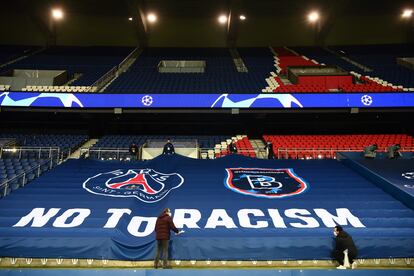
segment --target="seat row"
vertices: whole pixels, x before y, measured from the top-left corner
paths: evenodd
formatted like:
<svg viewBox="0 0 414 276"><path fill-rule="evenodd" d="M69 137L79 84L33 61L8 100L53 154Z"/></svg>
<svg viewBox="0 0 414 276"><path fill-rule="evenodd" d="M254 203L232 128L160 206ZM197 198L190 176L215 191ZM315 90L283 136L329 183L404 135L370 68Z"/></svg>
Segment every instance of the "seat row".
<svg viewBox="0 0 414 276"><path fill-rule="evenodd" d="M0 91L9 91L11 86L9 85L1 85L0 83Z"/></svg>
<svg viewBox="0 0 414 276"><path fill-rule="evenodd" d="M95 86L27 86L23 88L22 87L22 91L33 92L97 92L97 87Z"/></svg>

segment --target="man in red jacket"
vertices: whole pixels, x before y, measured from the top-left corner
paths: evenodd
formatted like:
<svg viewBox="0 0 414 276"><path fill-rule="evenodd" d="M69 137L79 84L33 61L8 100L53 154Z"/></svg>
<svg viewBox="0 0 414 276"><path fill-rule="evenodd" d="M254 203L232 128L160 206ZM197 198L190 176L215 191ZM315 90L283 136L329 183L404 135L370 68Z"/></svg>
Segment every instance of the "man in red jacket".
<svg viewBox="0 0 414 276"><path fill-rule="evenodd" d="M163 260L163 268L169 268L168 263L168 252L170 236L170 232L171 230L178 234L182 233L184 231L179 231L175 226L171 217L171 212L169 208L165 208L163 212L157 219L155 228L157 244L157 250L156 257L154 262L154 266L157 270L158 266L160 257L162 250Z"/></svg>

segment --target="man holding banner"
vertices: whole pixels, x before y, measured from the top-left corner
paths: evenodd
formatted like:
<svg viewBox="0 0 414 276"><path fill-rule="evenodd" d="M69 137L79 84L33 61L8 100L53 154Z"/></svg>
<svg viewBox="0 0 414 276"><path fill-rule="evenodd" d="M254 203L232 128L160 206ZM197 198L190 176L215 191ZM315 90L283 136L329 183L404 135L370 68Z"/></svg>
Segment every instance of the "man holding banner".
<svg viewBox="0 0 414 276"><path fill-rule="evenodd" d="M182 233L185 231L179 231L175 226L171 217L171 212L169 208L165 208L163 212L157 219L155 227L156 236L157 244L157 251L155 259L154 264L155 269L157 269L159 265L159 260L162 251L163 263L163 268L171 268L168 264L168 255L170 235L170 230L174 231L177 235Z"/></svg>

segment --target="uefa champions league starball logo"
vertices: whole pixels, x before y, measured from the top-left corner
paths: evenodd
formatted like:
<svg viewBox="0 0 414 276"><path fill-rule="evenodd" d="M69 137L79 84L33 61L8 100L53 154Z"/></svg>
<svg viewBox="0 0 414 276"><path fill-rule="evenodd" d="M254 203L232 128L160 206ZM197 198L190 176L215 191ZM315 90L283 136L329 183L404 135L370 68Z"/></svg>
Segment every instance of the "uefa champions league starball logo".
<svg viewBox="0 0 414 276"><path fill-rule="evenodd" d="M370 106L373 102L373 100L371 96L367 95L363 95L361 98L361 100L362 104L366 106Z"/></svg>
<svg viewBox="0 0 414 276"><path fill-rule="evenodd" d="M141 101L144 106L151 106L153 102L153 98L151 96L147 95L146 95L142 97Z"/></svg>

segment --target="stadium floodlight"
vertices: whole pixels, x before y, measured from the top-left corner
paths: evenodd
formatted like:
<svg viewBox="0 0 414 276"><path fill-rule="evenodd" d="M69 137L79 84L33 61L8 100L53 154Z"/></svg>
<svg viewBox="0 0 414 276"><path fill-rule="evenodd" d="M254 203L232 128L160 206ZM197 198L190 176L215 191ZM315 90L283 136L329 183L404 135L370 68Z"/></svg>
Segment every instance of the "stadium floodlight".
<svg viewBox="0 0 414 276"><path fill-rule="evenodd" d="M246 16L242 14L242 15L239 16L239 19L243 21L246 20Z"/></svg>
<svg viewBox="0 0 414 276"><path fill-rule="evenodd" d="M372 159L376 157L376 151L378 148L379 147L375 144L369 146L364 148L364 157L366 158L370 158Z"/></svg>
<svg viewBox="0 0 414 276"><path fill-rule="evenodd" d="M411 18L413 14L413 10L411 9L406 9L402 12L401 17L406 19Z"/></svg>
<svg viewBox="0 0 414 276"><path fill-rule="evenodd" d="M62 10L58 8L54 8L53 10L52 8L51 14L53 19L55 20L59 20L63 19L64 15L63 11Z"/></svg>
<svg viewBox="0 0 414 276"><path fill-rule="evenodd" d="M399 144L395 144L390 146L389 146L387 151L387 155L389 159L395 159L402 156L402 155L399 151L401 147Z"/></svg>
<svg viewBox="0 0 414 276"><path fill-rule="evenodd" d="M320 18L320 16L318 12L317 11L313 11L308 14L308 18L309 22L313 23L319 20Z"/></svg>
<svg viewBox="0 0 414 276"><path fill-rule="evenodd" d="M218 18L219 23L221 24L225 24L227 21L227 16L223 15L220 15Z"/></svg>
<svg viewBox="0 0 414 276"><path fill-rule="evenodd" d="M153 13L149 13L147 16L147 20L151 23L155 23L157 20L157 16Z"/></svg>
<svg viewBox="0 0 414 276"><path fill-rule="evenodd" d="M131 17L128 18L129 21L133 21L133 18Z"/></svg>

